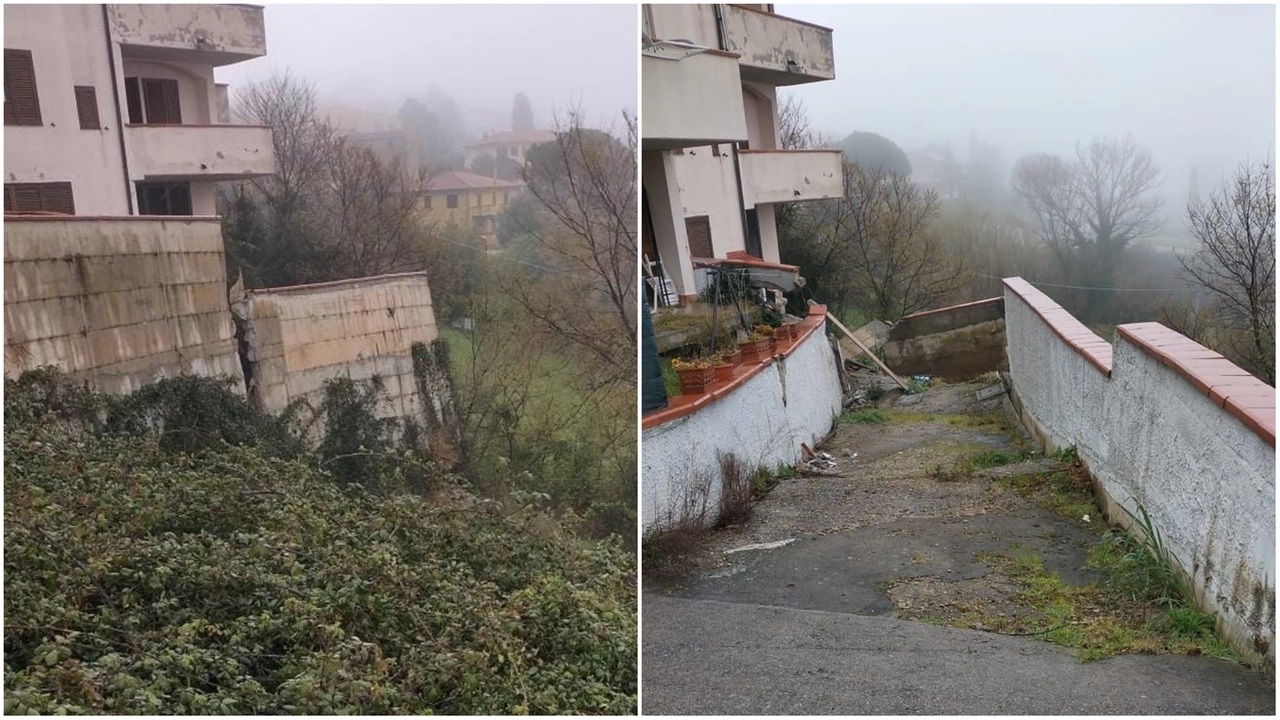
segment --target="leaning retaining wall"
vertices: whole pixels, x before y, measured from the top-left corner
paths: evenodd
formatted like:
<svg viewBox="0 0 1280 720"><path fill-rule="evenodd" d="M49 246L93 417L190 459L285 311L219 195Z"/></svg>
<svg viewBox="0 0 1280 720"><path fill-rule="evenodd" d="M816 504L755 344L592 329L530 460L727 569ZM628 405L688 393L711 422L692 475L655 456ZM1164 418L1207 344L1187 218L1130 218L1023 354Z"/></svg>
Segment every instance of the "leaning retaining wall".
<svg viewBox="0 0 1280 720"><path fill-rule="evenodd" d="M740 367L733 381L714 384L706 395L673 397L670 407L643 417L642 523L646 535L692 518L708 523L715 521L721 493L720 453L732 453L749 468L795 464L801 457L800 443L814 444L828 433L841 408L841 387L835 355L825 333L825 306L813 306L801 327L801 337L765 363Z"/></svg>
<svg viewBox="0 0 1280 720"><path fill-rule="evenodd" d="M154 217L24 216L4 219L4 267L5 375L10 378L40 366L52 365L106 393L126 394L160 378L188 374L242 378L226 291L221 225L217 217L158 218ZM243 393L241 381L232 387Z"/></svg>
<svg viewBox="0 0 1280 720"><path fill-rule="evenodd" d="M438 336L426 273L416 272L306 285L248 291L233 307L246 342L247 376L250 397L269 412L279 413L297 402L316 409L322 404L324 383L339 376L362 382L377 379L383 392L378 411L382 417L416 421L438 460L454 462L460 442L458 425L449 389L448 370L429 349ZM415 353L414 346L420 343L423 350Z"/></svg>
<svg viewBox="0 0 1280 720"><path fill-rule="evenodd" d="M894 325L882 347L886 364L898 375L934 375L953 382L967 381L985 373L999 370L1003 364L1005 344L1003 298L997 297L970 303L931 310L904 316Z"/></svg>
<svg viewBox="0 0 1280 720"><path fill-rule="evenodd" d="M1094 478L1109 521L1128 526L1128 517L1115 506L1142 503L1196 590L1200 607L1217 613L1221 629L1240 648L1275 658L1275 390L1213 352L1154 322L1118 326L1114 346L1094 334L1049 298L1018 277L1004 280L1009 370L1015 404L1026 425L1048 449L1074 446Z"/></svg>

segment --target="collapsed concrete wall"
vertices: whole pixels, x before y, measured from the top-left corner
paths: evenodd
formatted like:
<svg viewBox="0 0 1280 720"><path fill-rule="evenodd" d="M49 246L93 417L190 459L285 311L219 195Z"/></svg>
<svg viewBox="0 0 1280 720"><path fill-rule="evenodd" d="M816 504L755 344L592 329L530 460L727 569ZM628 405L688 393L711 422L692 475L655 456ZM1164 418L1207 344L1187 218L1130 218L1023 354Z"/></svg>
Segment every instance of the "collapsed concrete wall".
<svg viewBox="0 0 1280 720"><path fill-rule="evenodd" d="M1130 518L1117 505L1133 510L1141 503L1194 587L1200 607L1217 613L1222 631L1241 649L1275 658L1275 391L1221 356L1154 322L1118 326L1114 346L1092 333L1062 308L1020 278L1005 280L1009 370L1015 407L1030 429L1048 449L1074 446L1096 481L1098 494L1110 521L1127 526Z"/></svg>
<svg viewBox="0 0 1280 720"><path fill-rule="evenodd" d="M184 374L242 377L226 291L221 225L217 217L156 218L152 217L26 216L4 218L4 265L5 375L10 378L40 366L52 365L106 393L125 394L161 378Z"/></svg>
<svg viewBox="0 0 1280 720"><path fill-rule="evenodd" d="M917 313L905 316L891 329L883 347L885 363L898 375L934 375L949 381L962 382L1003 367L1005 342L1004 299L998 297L970 303Z"/></svg>
<svg viewBox="0 0 1280 720"><path fill-rule="evenodd" d="M719 458L721 454L732 454L749 469L795 464L801 457L801 442L813 445L829 431L841 408L841 387L835 354L825 332L825 307L815 306L802 325L802 336L781 355L746 370L742 378L697 397L681 396L674 398L668 408L643 417L642 521L646 535L689 521L709 523L715 521L723 488Z"/></svg>
<svg viewBox="0 0 1280 720"><path fill-rule="evenodd" d="M306 285L249 291L232 306L242 331L250 398L268 412L281 413L294 404L320 408L326 381L340 377L377 383L381 390L378 413L382 417L415 424L435 458L451 465L456 460L461 440L445 362L432 347L438 336L426 273L417 272Z"/></svg>

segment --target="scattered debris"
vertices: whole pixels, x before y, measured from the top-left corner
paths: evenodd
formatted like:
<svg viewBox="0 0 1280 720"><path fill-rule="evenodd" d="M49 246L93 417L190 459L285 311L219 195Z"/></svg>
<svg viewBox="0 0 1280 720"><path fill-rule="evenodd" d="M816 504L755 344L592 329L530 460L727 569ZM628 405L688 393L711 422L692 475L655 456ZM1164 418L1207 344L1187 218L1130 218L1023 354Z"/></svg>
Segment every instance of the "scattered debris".
<svg viewBox="0 0 1280 720"><path fill-rule="evenodd" d="M831 456L824 452L819 455L803 460L798 468L802 474L813 475L834 475L838 474L838 462Z"/></svg>
<svg viewBox="0 0 1280 720"><path fill-rule="evenodd" d="M794 537L784 540L771 542L757 543L742 546L723 551L725 555L746 551L775 549L789 544L795 541Z"/></svg>
<svg viewBox="0 0 1280 720"><path fill-rule="evenodd" d="M918 394L913 394L911 395L905 395L897 400L896 405L901 406L914 404L919 402L922 396Z"/></svg>
<svg viewBox="0 0 1280 720"><path fill-rule="evenodd" d="M802 442L801 449L806 459L811 459L815 457L815 454L811 448L807 444Z"/></svg>
<svg viewBox="0 0 1280 720"><path fill-rule="evenodd" d="M1000 395L1005 393L1006 389L1002 383L995 384L978 390L975 395L977 401L983 401Z"/></svg>

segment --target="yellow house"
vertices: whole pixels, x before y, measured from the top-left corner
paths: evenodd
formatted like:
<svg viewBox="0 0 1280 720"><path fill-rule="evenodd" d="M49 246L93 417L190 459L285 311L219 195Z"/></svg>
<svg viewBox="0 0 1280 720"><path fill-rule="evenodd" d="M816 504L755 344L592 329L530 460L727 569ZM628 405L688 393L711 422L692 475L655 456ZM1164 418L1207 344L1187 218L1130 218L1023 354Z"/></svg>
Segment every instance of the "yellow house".
<svg viewBox="0 0 1280 720"><path fill-rule="evenodd" d="M493 243L496 239L498 216L504 212L509 204L524 188L523 182L486 177L466 171L455 171L441 172L429 178L420 197L419 208L425 220L440 225L474 229L488 243Z"/></svg>

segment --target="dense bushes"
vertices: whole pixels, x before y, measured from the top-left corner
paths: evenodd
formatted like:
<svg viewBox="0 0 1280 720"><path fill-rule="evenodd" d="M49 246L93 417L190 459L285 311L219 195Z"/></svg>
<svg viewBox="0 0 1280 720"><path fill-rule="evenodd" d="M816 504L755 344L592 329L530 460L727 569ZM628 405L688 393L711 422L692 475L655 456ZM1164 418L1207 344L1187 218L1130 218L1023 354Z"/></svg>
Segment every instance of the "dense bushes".
<svg viewBox="0 0 1280 720"><path fill-rule="evenodd" d="M105 410L95 395L47 380L6 381L5 440L5 712L256 713L634 713L636 709L635 561L615 543L589 543L517 498L504 503L480 500L442 479L428 501L423 495L340 483L312 454L276 452L262 435L227 437L233 429L206 422L199 432L160 434L127 421L127 409L170 407L136 395ZM222 408L230 419L238 407L188 387L168 402ZM220 438L194 446L165 443L174 435ZM369 487L395 487L382 477Z"/></svg>

